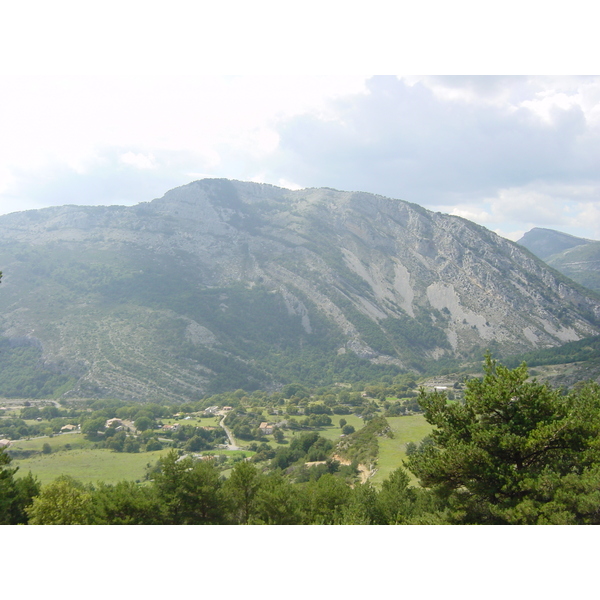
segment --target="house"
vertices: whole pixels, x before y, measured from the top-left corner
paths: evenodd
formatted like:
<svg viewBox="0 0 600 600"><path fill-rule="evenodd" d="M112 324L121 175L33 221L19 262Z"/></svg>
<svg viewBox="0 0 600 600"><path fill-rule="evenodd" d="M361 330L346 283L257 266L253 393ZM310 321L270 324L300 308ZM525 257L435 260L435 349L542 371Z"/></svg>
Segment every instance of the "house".
<svg viewBox="0 0 600 600"><path fill-rule="evenodd" d="M162 428L163 431L177 431L179 428L179 424L175 423L177 424L169 425L163 425Z"/></svg>
<svg viewBox="0 0 600 600"><path fill-rule="evenodd" d="M6 439L1 439L0 442L0 448L6 448L10 446L11 444L10 440Z"/></svg>
<svg viewBox="0 0 600 600"><path fill-rule="evenodd" d="M123 425L123 423L122 419L116 418L106 420L105 427L108 428L115 426Z"/></svg>
<svg viewBox="0 0 600 600"><path fill-rule="evenodd" d="M259 431L264 435L268 435L273 433L274 429L274 425L270 424L266 422L262 422L259 426Z"/></svg>
<svg viewBox="0 0 600 600"><path fill-rule="evenodd" d="M60 428L61 433L66 432L71 432L78 429L79 428L75 425L71 424L68 424Z"/></svg>

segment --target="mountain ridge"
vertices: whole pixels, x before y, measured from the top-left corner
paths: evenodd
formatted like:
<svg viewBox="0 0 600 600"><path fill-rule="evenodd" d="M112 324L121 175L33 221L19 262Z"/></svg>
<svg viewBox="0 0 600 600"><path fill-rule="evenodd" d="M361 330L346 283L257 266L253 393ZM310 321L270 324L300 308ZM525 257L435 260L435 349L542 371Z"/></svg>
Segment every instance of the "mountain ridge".
<svg viewBox="0 0 600 600"><path fill-rule="evenodd" d="M525 247L541 259L545 260L552 256L573 248L593 242L594 241L585 238L581 238L555 230L546 228L535 227L521 237L517 242L520 245Z"/></svg>
<svg viewBox="0 0 600 600"><path fill-rule="evenodd" d="M390 375L445 360L470 360L489 348L504 355L562 344L600 333L600 302L514 243L464 219L427 210L415 204L363 192L347 192L324 188L289 190L271 185L207 178L170 190L161 198L131 206L92 207L64 206L0 216L0 258L5 277L0 294L0 330L8 340L28 340L41 348L45 367L69 374L75 382L71 393L179 401L230 386L252 388L306 379L317 382L377 373Z"/></svg>
<svg viewBox="0 0 600 600"><path fill-rule="evenodd" d="M553 230L548 229L534 228L523 236L518 242L544 261L550 266L577 283L600 294L600 242L583 238L579 238Z"/></svg>

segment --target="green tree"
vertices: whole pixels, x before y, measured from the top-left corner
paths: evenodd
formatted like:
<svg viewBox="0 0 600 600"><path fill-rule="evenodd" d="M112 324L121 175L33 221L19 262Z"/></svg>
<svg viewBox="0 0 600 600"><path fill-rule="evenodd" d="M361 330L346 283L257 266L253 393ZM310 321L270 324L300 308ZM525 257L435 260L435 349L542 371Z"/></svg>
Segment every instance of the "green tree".
<svg viewBox="0 0 600 600"><path fill-rule="evenodd" d="M302 524L303 520L301 487L288 482L280 473L274 472L264 477L254 499L253 523L284 525Z"/></svg>
<svg viewBox="0 0 600 600"><path fill-rule="evenodd" d="M385 518L380 508L378 501L379 494L369 481L354 487L351 492L348 503L343 507L340 520L340 524L359 524L363 525L386 524Z"/></svg>
<svg viewBox="0 0 600 600"><path fill-rule="evenodd" d="M18 479L14 477L19 468L9 466L12 461L11 457L7 454L4 447L0 447L0 525L17 524L27 522L26 508L31 504L33 497L39 493L40 486L38 481L32 476L31 472L25 477Z"/></svg>
<svg viewBox="0 0 600 600"><path fill-rule="evenodd" d="M48 485L42 487L40 494L33 499L33 503L27 510L30 524L49 525L94 524L94 518L91 492L84 487L81 483L68 476L61 476Z"/></svg>
<svg viewBox="0 0 600 600"><path fill-rule="evenodd" d="M142 415L135 419L134 423L137 430L142 431L154 428L156 424L154 420L150 417L146 415Z"/></svg>
<svg viewBox="0 0 600 600"><path fill-rule="evenodd" d="M550 512L557 510L556 519L561 522L600 522L598 503L590 509L589 502L577 507L575 489L587 489L587 499L594 498L600 485L600 387L596 384L587 384L567 395L535 381L529 381L526 364L512 370L498 364L488 355L485 362L483 380L473 379L467 383L464 404L448 403L444 394L421 394L420 402L427 420L435 427L431 435L432 443L409 456L407 464L411 471L418 476L423 486L431 489L448 503L451 522L463 523L553 523Z"/></svg>
<svg viewBox="0 0 600 600"><path fill-rule="evenodd" d="M389 524L403 524L408 522L414 515L416 511L416 490L410 486L410 480L409 476L404 469L401 467L391 473L387 479L383 481L379 495L377 499L378 507L384 523Z"/></svg>
<svg viewBox="0 0 600 600"><path fill-rule="evenodd" d="M88 438L93 439L97 439L99 431L103 431L106 420L104 417L96 417L91 419L86 420L82 425L81 429L83 434L85 434Z"/></svg>
<svg viewBox="0 0 600 600"><path fill-rule="evenodd" d="M96 517L96 523L100 524L133 525L144 525L163 524L164 516L161 503L155 486L143 486L131 481L122 481L112 485L100 483L92 494L92 500Z"/></svg>
<svg viewBox="0 0 600 600"><path fill-rule="evenodd" d="M234 467L229 478L224 485L224 489L232 503L234 514L234 519L238 522L244 524L248 523L254 508L254 500L261 483L260 475L256 467L251 463L244 461L239 461Z"/></svg>
<svg viewBox="0 0 600 600"><path fill-rule="evenodd" d="M319 478L316 482L309 482L306 486L306 490L308 497L308 518L310 523L317 524L334 524L343 522L342 516L346 506L350 500L352 492L351 488L341 479L331 474L327 473Z"/></svg>
<svg viewBox="0 0 600 600"><path fill-rule="evenodd" d="M225 522L225 504L221 488L219 473L211 461L196 461L190 457L179 458L176 451L172 450L168 455L159 460L159 470L154 477L154 482L159 498L164 506L167 523L176 525L183 524L219 524Z"/></svg>

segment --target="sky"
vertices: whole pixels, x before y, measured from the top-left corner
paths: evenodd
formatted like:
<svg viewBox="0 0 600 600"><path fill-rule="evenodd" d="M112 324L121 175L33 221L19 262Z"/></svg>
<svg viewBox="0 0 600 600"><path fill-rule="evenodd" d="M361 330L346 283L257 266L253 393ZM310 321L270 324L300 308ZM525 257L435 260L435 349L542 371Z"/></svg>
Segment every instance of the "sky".
<svg viewBox="0 0 600 600"><path fill-rule="evenodd" d="M220 3L220 8L190 10L193 3L176 1L149 5L138 2L73 3L12 3L0 25L0 214L66 204L132 204L160 197L171 188L208 176L262 182L295 189L322 186L342 190L371 192L416 203L429 209L467 218L515 241L533 227L545 227L592 239L600 239L600 77L567 74L593 71L594 63L564 60L567 53L592 57L593 27L572 7L579 30L558 44L555 30L569 25L568 17L520 8L520 20L494 14L495 29L490 27L490 12L478 14L478 3L453 3L453 11L436 4L393 14L389 2L373 1L368 14L345 2L303 3L302 9L276 2ZM486 24L485 29L446 24L462 9Z"/></svg>

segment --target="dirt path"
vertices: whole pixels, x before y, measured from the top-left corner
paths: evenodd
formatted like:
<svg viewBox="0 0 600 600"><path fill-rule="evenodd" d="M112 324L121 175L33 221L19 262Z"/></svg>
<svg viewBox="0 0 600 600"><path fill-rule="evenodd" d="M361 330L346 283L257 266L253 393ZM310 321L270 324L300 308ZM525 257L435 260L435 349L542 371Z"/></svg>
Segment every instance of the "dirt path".
<svg viewBox="0 0 600 600"><path fill-rule="evenodd" d="M373 473L366 464L359 464L358 469L360 477L360 483L363 484L373 475ZM352 461L345 459L340 456L336 454L331 457L336 460L341 464L344 465L350 465Z"/></svg>

